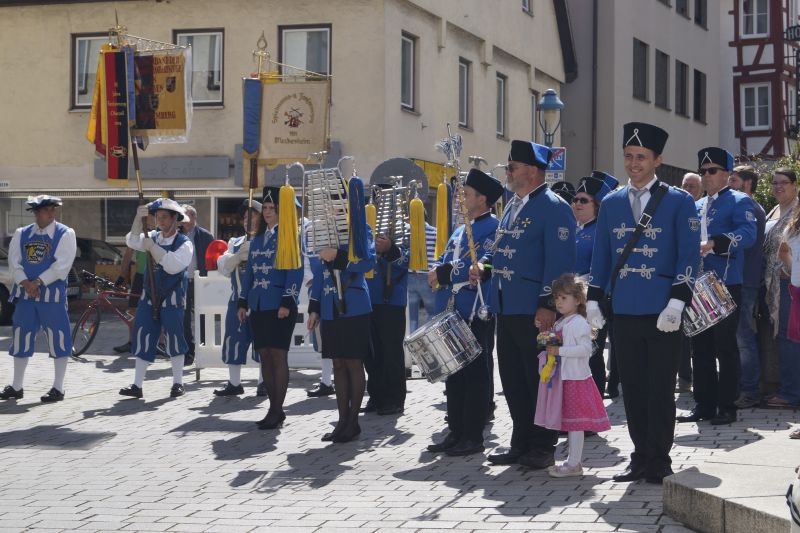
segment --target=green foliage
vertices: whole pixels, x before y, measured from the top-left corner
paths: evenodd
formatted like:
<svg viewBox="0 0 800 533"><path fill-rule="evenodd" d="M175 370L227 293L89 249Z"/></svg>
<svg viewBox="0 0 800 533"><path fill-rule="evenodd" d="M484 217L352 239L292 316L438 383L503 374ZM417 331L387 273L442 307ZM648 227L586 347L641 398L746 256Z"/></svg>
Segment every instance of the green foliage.
<svg viewBox="0 0 800 533"><path fill-rule="evenodd" d="M785 156L777 160L753 159L745 163L752 165L759 176L758 184L754 196L757 201L763 206L766 212L769 212L777 203L771 192L771 188L772 174L775 168L786 167L792 168L800 177L800 161L794 156Z"/></svg>

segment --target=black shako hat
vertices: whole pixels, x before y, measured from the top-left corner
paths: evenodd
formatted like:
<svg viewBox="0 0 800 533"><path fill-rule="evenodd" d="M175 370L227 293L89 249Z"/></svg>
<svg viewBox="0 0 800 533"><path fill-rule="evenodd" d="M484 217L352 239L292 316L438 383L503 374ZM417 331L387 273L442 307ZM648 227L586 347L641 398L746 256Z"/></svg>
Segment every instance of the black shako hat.
<svg viewBox="0 0 800 533"><path fill-rule="evenodd" d="M733 157L731 153L719 147L707 147L698 151L698 168L707 163L710 163L718 165L728 171L732 171L733 167Z"/></svg>
<svg viewBox="0 0 800 533"><path fill-rule="evenodd" d="M666 131L656 126L650 124L639 122L631 122L624 125L623 140L623 148L630 146L638 146L650 149L658 155L662 153L669 135Z"/></svg>
<svg viewBox="0 0 800 533"><path fill-rule="evenodd" d="M520 140L512 140L511 150L509 151L508 161L514 161L523 163L537 167L541 169L546 169L552 156L551 150L545 146L528 141Z"/></svg>
<svg viewBox="0 0 800 533"><path fill-rule="evenodd" d="M576 193L583 192L595 198L598 202L602 201L605 196L617 188L619 182L616 178L606 173L599 171L593 171L591 176L581 178Z"/></svg>
<svg viewBox="0 0 800 533"><path fill-rule="evenodd" d="M466 179L465 184L473 188L479 193L487 197L487 204L492 205L499 199L503 192L503 186L500 181L496 178L487 174L476 168L471 168Z"/></svg>
<svg viewBox="0 0 800 533"><path fill-rule="evenodd" d="M576 193L576 189L571 183L564 181L560 181L553 183L550 187L551 191L558 195L568 203L571 203Z"/></svg>

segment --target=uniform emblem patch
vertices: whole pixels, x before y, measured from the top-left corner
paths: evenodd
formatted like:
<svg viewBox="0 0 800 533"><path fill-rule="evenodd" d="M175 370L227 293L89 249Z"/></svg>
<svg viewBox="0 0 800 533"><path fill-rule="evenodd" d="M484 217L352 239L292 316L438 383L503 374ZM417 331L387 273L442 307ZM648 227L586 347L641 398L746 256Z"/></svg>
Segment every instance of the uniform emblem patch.
<svg viewBox="0 0 800 533"><path fill-rule="evenodd" d="M558 236L559 240L563 241L567 240L569 236L569 232L568 228L564 227L559 227L558 230Z"/></svg>
<svg viewBox="0 0 800 533"><path fill-rule="evenodd" d="M752 211L746 211L746 217L747 221L751 222L755 221L755 217Z"/></svg>
<svg viewBox="0 0 800 533"><path fill-rule="evenodd" d="M25 246L26 259L28 263L35 265L41 264L50 253L50 243L43 241L29 241Z"/></svg>
<svg viewBox="0 0 800 533"><path fill-rule="evenodd" d="M698 231L700 227L700 219L698 218L690 218L688 219L690 230L693 231Z"/></svg>

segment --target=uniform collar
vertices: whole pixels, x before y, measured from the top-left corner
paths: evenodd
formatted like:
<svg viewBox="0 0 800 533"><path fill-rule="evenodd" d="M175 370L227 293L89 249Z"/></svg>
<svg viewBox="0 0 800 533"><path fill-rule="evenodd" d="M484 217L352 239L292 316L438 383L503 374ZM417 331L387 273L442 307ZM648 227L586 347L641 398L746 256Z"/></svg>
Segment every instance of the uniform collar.
<svg viewBox="0 0 800 533"><path fill-rule="evenodd" d="M591 226L596 223L597 219L596 217L583 224L578 223L577 227L581 230L586 229L586 228Z"/></svg>
<svg viewBox="0 0 800 533"><path fill-rule="evenodd" d="M710 197L714 200L718 199L721 195L730 190L730 186L725 186L716 193Z"/></svg>
<svg viewBox="0 0 800 533"><path fill-rule="evenodd" d="M486 212L480 215L474 219L473 220L472 222L474 223L478 221L482 220L491 216L491 210L487 210Z"/></svg>
<svg viewBox="0 0 800 533"><path fill-rule="evenodd" d="M535 189L532 192L527 195L527 199L532 199L536 196L541 193L545 190L548 189L546 182L545 182Z"/></svg>
<svg viewBox="0 0 800 533"><path fill-rule="evenodd" d="M654 185L658 182L658 180L657 176L654 176L652 180L645 185L643 189L650 191ZM630 189L637 189L629 181L628 185Z"/></svg>

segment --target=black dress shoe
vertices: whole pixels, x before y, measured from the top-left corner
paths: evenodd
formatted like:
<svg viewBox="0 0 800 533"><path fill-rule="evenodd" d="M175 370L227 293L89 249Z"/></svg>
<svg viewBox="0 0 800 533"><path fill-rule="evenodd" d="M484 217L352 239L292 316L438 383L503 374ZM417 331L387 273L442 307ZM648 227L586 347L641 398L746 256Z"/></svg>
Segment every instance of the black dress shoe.
<svg viewBox="0 0 800 533"><path fill-rule="evenodd" d="M131 344L132 343L128 342L124 344L119 346L113 347L113 351L116 353L127 353L131 351Z"/></svg>
<svg viewBox="0 0 800 533"><path fill-rule="evenodd" d="M321 382L315 384L311 389L307 390L307 397L320 397L329 396L335 393L335 388L331 385L327 385Z"/></svg>
<svg viewBox="0 0 800 533"><path fill-rule="evenodd" d="M182 396L185 394L185 389L183 385L178 383L174 383L171 388L170 393L170 397L174 398Z"/></svg>
<svg viewBox="0 0 800 533"><path fill-rule="evenodd" d="M130 385L132 386L126 388L120 389L119 393L120 395L132 397L141 399L143 396L143 389L134 384Z"/></svg>
<svg viewBox="0 0 800 533"><path fill-rule="evenodd" d="M469 439L462 439L454 446L444 451L447 456L465 456L483 452L485 448L483 442L481 441Z"/></svg>
<svg viewBox="0 0 800 533"><path fill-rule="evenodd" d="M214 395L219 396L235 396L243 394L244 390L242 385L235 386L228 382L226 386L221 389L217 389L213 391Z"/></svg>
<svg viewBox="0 0 800 533"><path fill-rule="evenodd" d="M550 451L535 450L531 450L519 457L517 463L532 469L543 469L555 465L554 452Z"/></svg>
<svg viewBox="0 0 800 533"><path fill-rule="evenodd" d="M326 442L331 442L336 434L336 430L334 428L334 431L326 433L322 436L321 441Z"/></svg>
<svg viewBox="0 0 800 533"><path fill-rule="evenodd" d="M680 423L689 422L697 422L703 420L710 420L715 417L715 413L706 411L695 406L688 415L682 416L677 416L676 421Z"/></svg>
<svg viewBox="0 0 800 533"><path fill-rule="evenodd" d="M507 465L516 464L523 453L521 449L512 447L506 453L490 454L487 458L489 462L495 465Z"/></svg>
<svg viewBox="0 0 800 533"><path fill-rule="evenodd" d="M0 399L4 400L13 399L22 399L24 395L24 389L15 390L11 385L7 385L0 393Z"/></svg>
<svg viewBox="0 0 800 533"><path fill-rule="evenodd" d="M434 453L437 453L445 451L455 446L459 442L460 438L452 433L452 432L447 435L443 441L437 444L432 444L427 446L427 451Z"/></svg>
<svg viewBox="0 0 800 533"><path fill-rule="evenodd" d="M282 412L280 415L271 415L268 413L267 417L261 422L257 425L260 430L268 430L277 429L282 427L286 418L286 414Z"/></svg>
<svg viewBox="0 0 800 533"><path fill-rule="evenodd" d="M61 401L64 399L64 393L54 387L49 390L47 394L41 396L41 402L46 403L51 403Z"/></svg>
<svg viewBox="0 0 800 533"><path fill-rule="evenodd" d="M737 421L737 414L736 410L728 409L720 409L717 416L711 419L710 423L713 425L726 425L734 423Z"/></svg>
<svg viewBox="0 0 800 533"><path fill-rule="evenodd" d="M664 467L660 468L653 471L648 470L645 476L645 481L648 483L658 484L662 484L664 478L674 473L669 465Z"/></svg>
<svg viewBox="0 0 800 533"><path fill-rule="evenodd" d="M404 410L404 406L388 406L381 408L377 409L377 414L383 416L393 415L398 414L403 414Z"/></svg>
<svg viewBox="0 0 800 533"><path fill-rule="evenodd" d="M334 432L331 441L335 443L344 443L349 442L355 439L361 432L360 426L356 425L351 428L346 428L339 432L338 433Z"/></svg>
<svg viewBox="0 0 800 533"><path fill-rule="evenodd" d="M369 399L366 404L365 406L360 409L360 412L364 413L368 413L377 411L378 408L376 403L371 399Z"/></svg>
<svg viewBox="0 0 800 533"><path fill-rule="evenodd" d="M617 482L627 482L636 481L645 477L645 466L632 463L626 467L626 469L622 472L613 476L613 480Z"/></svg>
<svg viewBox="0 0 800 533"><path fill-rule="evenodd" d="M262 383L258 384L256 394L257 397L266 397L268 394L266 385L263 381Z"/></svg>

